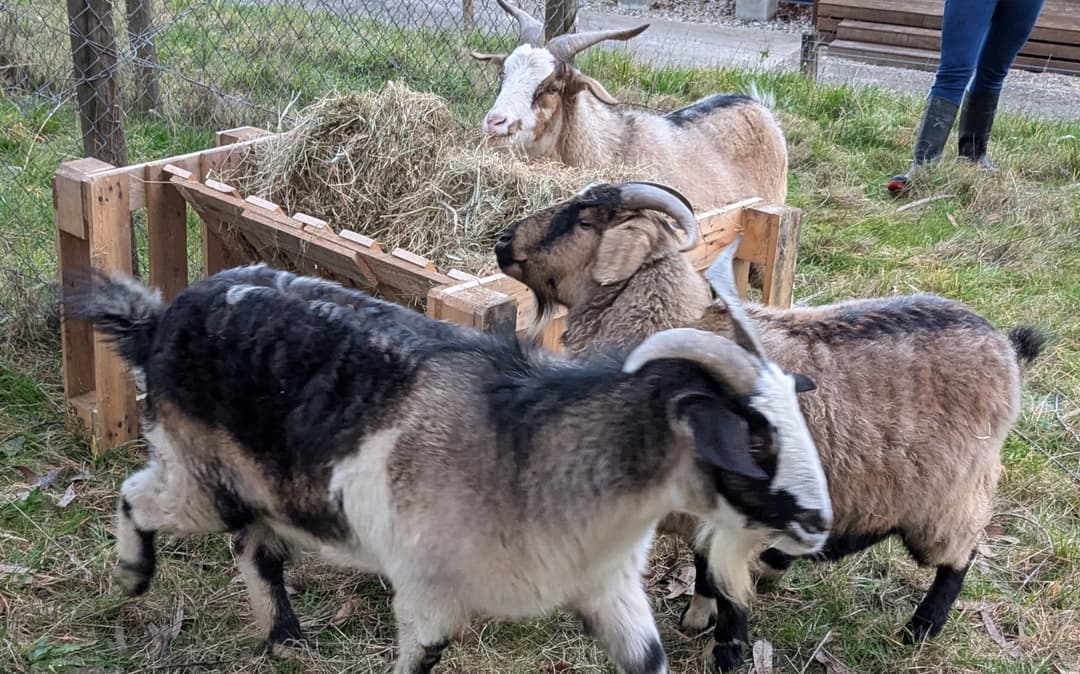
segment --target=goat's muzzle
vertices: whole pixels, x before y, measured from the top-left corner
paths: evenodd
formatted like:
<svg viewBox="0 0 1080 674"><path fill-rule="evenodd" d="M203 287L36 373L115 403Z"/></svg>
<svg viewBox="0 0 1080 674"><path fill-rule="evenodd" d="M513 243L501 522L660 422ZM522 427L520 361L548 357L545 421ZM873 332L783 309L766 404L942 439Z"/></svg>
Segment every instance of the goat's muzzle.
<svg viewBox="0 0 1080 674"><path fill-rule="evenodd" d="M509 271L516 263L513 257L513 244L514 232L512 227L505 230L495 244L494 250L497 262L502 271L509 274Z"/></svg>

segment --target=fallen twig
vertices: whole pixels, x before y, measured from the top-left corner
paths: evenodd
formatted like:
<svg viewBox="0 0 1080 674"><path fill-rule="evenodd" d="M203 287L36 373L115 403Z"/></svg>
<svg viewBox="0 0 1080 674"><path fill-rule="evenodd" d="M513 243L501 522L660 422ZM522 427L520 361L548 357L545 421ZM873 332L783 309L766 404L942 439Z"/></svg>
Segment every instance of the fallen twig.
<svg viewBox="0 0 1080 674"><path fill-rule="evenodd" d="M898 213L903 212L926 205L934 201L955 197L955 195L949 194L944 195L939 195L923 198L904 205L897 208Z"/></svg>

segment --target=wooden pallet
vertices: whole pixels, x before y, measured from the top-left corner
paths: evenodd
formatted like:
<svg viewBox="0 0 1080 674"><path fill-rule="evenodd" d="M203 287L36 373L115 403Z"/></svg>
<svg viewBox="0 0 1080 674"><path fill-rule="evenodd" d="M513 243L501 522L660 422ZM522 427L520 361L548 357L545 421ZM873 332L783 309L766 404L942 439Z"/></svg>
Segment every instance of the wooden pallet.
<svg viewBox="0 0 1080 674"><path fill-rule="evenodd" d="M829 45L829 53L877 64L936 70L939 58L941 27L944 0L908 0L900 4L889 0L817 0L815 24L821 41ZM1080 76L1080 3L1075 0L1047 0L1032 35L1014 62L1014 68L1042 72L1057 72Z"/></svg>
<svg viewBox="0 0 1080 674"><path fill-rule="evenodd" d="M286 212L278 205L254 196L246 196L219 179L223 171L244 161L253 146L273 137L261 129L246 127L218 133L216 148L120 168L89 158L63 163L53 179L60 284L65 297L85 289L88 267L131 273L130 213L145 208L148 234L149 284L161 289L165 300L171 300L188 285L187 207L199 214L202 228L202 272L209 275L231 266L260 261L302 273L319 275L415 308L435 318L484 329L525 333L533 317L534 297L527 287L500 273L480 278L459 270L439 271L427 257L400 248L386 252L380 244L358 232L336 231L316 215ZM138 420L135 384L110 346L85 322L62 316L63 375L69 422L84 433L95 453L138 438ZM699 215L704 240L688 254L698 271L703 271L740 231L746 232L735 260L736 277L745 296L750 263L761 264L764 274L762 301L775 306L790 306L802 212L790 206L766 204L756 197ZM559 351L566 313L562 309L540 338L546 347Z"/></svg>

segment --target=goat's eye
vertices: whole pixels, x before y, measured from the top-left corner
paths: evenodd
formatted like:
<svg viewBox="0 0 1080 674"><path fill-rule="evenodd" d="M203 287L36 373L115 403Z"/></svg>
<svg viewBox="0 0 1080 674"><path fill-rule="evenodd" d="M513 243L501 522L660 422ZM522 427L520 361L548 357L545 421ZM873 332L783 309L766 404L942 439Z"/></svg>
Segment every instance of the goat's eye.
<svg viewBox="0 0 1080 674"><path fill-rule="evenodd" d="M551 85L545 89L545 94L552 95L556 95L560 93L560 88L556 85Z"/></svg>
<svg viewBox="0 0 1080 674"><path fill-rule="evenodd" d="M593 228L593 224L584 220L579 220L578 223L579 227L583 229L591 229Z"/></svg>

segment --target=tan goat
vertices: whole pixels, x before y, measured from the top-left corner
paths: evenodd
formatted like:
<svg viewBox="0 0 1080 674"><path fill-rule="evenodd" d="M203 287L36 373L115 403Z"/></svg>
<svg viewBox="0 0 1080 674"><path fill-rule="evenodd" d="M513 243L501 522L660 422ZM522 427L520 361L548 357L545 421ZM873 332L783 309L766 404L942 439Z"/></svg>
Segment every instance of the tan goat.
<svg viewBox="0 0 1080 674"><path fill-rule="evenodd" d="M577 167L602 168L614 165L635 165L649 172L651 178L672 186L687 196L697 209L709 209L749 197L761 197L772 203L782 203L786 200L788 160L785 136L768 108L753 97L739 94L714 94L666 115L617 108L618 101L599 82L576 69L572 62L577 53L606 39L627 40L648 28L647 24L628 30L607 30L557 36L540 47L542 24L519 8L498 0L500 6L517 20L520 30L519 45L509 54L472 53L475 58L500 66L502 74L498 95L482 126L491 144L509 147L531 158L547 158Z"/></svg>

